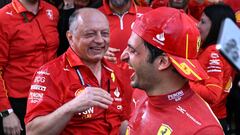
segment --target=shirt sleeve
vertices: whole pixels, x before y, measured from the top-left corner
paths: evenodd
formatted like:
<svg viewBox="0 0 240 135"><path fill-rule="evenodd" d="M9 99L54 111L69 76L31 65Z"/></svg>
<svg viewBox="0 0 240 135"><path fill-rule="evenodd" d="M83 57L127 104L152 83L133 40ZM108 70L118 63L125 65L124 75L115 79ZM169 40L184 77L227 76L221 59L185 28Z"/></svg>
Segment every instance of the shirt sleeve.
<svg viewBox="0 0 240 135"><path fill-rule="evenodd" d="M8 99L8 92L6 88L4 79L3 77L5 68L8 62L9 49L9 45L8 41L9 41L7 37L9 36L7 36L8 34L3 29L4 26L1 23L0 25L0 104L1 102L0 108L0 112L7 109L11 108L11 106Z"/></svg>
<svg viewBox="0 0 240 135"><path fill-rule="evenodd" d="M59 88L56 81L56 76L54 81L54 76L46 69L41 69L37 71L33 77L33 80L31 85L27 103L27 110L25 118L25 122L26 124L35 118L39 116L47 115L48 114L54 111L61 106L62 106L61 102L62 100L61 91L59 91Z"/></svg>
<svg viewBox="0 0 240 135"><path fill-rule="evenodd" d="M199 60L202 66L207 73L209 77L208 79L201 81L196 82L190 81L189 83L191 88L197 93L206 101L210 104L214 104L215 103L219 100L221 96L224 91L223 89L224 87L224 66L220 54L216 50L211 48L209 50L208 48L200 55Z"/></svg>

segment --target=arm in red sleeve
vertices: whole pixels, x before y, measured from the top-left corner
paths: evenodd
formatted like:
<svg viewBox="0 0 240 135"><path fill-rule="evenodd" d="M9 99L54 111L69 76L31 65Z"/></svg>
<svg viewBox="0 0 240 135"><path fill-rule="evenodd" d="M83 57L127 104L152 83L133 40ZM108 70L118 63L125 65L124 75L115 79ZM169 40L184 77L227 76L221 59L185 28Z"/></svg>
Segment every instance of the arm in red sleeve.
<svg viewBox="0 0 240 135"><path fill-rule="evenodd" d="M1 28L5 27L1 25L3 24L0 24L0 104L1 102L0 108L0 112L4 110L6 110L10 108L11 108L11 106L8 99L8 92L5 85L4 76L3 78L4 73L4 69L8 62L8 58L9 46L7 37L7 33L3 31L3 29Z"/></svg>
<svg viewBox="0 0 240 135"><path fill-rule="evenodd" d="M191 88L203 98L206 102L210 104L214 104L215 102L219 100L220 97L222 92L222 88L218 83L216 78L210 77L209 79L197 82L191 81L189 83Z"/></svg>
<svg viewBox="0 0 240 135"><path fill-rule="evenodd" d="M190 81L189 83L191 88L197 93L207 102L210 104L214 104L215 103L219 100L221 96L224 91L223 87L224 85L224 69L223 64L222 57L216 49L214 44L204 50L205 51L201 53L198 59L203 68L207 73L209 77L208 79L202 81L194 82Z"/></svg>

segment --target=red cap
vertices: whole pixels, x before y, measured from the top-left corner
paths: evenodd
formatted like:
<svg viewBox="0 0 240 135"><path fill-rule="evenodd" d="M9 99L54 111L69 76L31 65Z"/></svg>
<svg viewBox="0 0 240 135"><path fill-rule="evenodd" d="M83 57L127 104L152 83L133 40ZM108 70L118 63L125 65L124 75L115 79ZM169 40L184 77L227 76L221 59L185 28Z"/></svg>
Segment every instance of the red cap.
<svg viewBox="0 0 240 135"><path fill-rule="evenodd" d="M188 15L183 12L185 11L167 7L161 7L146 13L142 16L136 20L133 26L133 32L139 35L142 39L167 53L171 60L174 66L182 75L190 80L200 80L208 78L207 74L202 68L198 62L197 57L200 45L200 34L196 26L195 21L191 19Z"/></svg>

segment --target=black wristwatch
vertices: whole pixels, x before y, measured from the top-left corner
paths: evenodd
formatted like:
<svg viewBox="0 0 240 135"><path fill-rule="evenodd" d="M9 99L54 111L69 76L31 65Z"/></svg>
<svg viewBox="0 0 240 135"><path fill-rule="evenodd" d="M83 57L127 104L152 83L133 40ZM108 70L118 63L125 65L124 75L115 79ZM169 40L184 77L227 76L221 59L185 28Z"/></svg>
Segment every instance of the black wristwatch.
<svg viewBox="0 0 240 135"><path fill-rule="evenodd" d="M0 116L3 118L9 116L13 111L13 109L8 109L6 110L5 110L1 112L0 111Z"/></svg>

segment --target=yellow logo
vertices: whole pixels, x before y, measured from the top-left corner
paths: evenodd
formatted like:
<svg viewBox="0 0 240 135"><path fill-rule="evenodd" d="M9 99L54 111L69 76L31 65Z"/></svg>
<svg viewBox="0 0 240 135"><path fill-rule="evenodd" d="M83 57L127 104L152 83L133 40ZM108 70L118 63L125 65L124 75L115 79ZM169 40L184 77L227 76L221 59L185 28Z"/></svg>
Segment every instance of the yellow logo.
<svg viewBox="0 0 240 135"><path fill-rule="evenodd" d="M230 92L230 90L232 87L232 77L230 77L226 85L225 86L225 90L223 91L227 92Z"/></svg>
<svg viewBox="0 0 240 135"><path fill-rule="evenodd" d="M115 78L116 80L115 75L112 71L111 76L111 78L113 82L115 82Z"/></svg>
<svg viewBox="0 0 240 135"><path fill-rule="evenodd" d="M162 124L158 131L157 135L171 135L172 131L172 130L168 125L164 124Z"/></svg>
<svg viewBox="0 0 240 135"><path fill-rule="evenodd" d="M235 13L236 19L237 22L240 23L240 10Z"/></svg>
<svg viewBox="0 0 240 135"><path fill-rule="evenodd" d="M188 75L192 74L194 76L199 80L203 80L202 79L199 75L198 77L198 74L193 71L187 64L183 62L184 63L180 63L180 64L171 57L170 58L175 65L180 69L182 70L184 74ZM190 61L188 62L193 66L194 66Z"/></svg>
<svg viewBox="0 0 240 135"><path fill-rule="evenodd" d="M197 40L197 52L199 52L201 45L201 40L200 35Z"/></svg>

